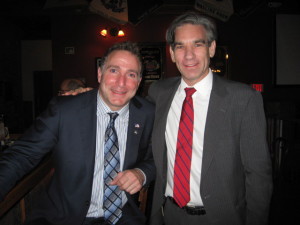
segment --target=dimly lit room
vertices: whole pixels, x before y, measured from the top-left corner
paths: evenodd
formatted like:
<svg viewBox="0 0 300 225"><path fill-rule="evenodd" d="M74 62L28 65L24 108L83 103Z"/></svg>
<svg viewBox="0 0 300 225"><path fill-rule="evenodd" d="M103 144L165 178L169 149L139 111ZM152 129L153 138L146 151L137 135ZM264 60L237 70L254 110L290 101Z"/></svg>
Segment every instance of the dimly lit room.
<svg viewBox="0 0 300 225"><path fill-rule="evenodd" d="M0 71L0 131L1 137L0 159L28 130L35 121L47 108L53 99L80 98L81 93L73 97L56 97L62 93L70 91L62 89L62 83L67 79L74 79L81 82L88 91L98 89L99 72L107 59L106 54L108 49L116 43L133 42L137 44L142 61L142 78L136 91L138 97L149 99L148 92L151 85L162 80L181 76L178 62L174 63L174 51L181 42L175 42L175 49L166 42L166 31L173 20L183 13L192 11L210 18L215 22L217 29L216 49L209 66L211 74L226 80L242 83L262 96L264 119L259 121L265 122L265 137L272 170L272 190L268 213L268 225L292 225L300 221L300 53L300 0L115 0L3 0L0 8L1 40ZM30 172L18 179L18 181L2 200L0 191L0 225L24 225L41 193L46 189L61 165L53 159L51 154L47 154ZM149 224L154 196L155 179L147 187L143 187L137 194L136 202ZM154 134L159 124L156 110L152 138L159 134ZM143 128L141 124L135 123L133 137ZM244 174L248 174L247 160L242 159ZM233 126L221 131L225 132L234 128L234 120L240 116L232 116L233 120L229 124ZM215 137L223 140L230 135L220 134ZM201 197L204 201L204 209L206 199L201 189ZM57 136L56 148L61 146ZM250 179L245 178L245 189ZM244 153L240 152L232 157L238 157ZM232 134L236 138L242 133ZM32 138L31 144L39 139ZM73 112L73 117L81 112ZM0 170L0 190L2 184ZM210 215L207 207L205 214ZM245 222L236 224L254 224ZM60 153L53 153L55 158ZM255 146L254 139L250 144ZM156 169L157 177L160 169ZM212 159L211 164L218 160ZM52 112L47 112L51 118ZM210 224L225 224L215 222ZM68 225L71 223L56 223ZM259 165L260 159L255 160ZM147 177L142 169L143 176Z"/></svg>

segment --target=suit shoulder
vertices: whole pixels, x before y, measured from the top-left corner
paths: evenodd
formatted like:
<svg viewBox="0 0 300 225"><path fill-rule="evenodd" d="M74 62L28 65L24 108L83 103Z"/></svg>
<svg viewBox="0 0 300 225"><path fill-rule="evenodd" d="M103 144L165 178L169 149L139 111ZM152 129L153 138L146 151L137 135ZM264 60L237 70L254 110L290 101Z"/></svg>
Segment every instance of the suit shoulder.
<svg viewBox="0 0 300 225"><path fill-rule="evenodd" d="M62 108L66 108L66 109L70 108L74 110L74 109L78 109L82 107L84 107L91 103L91 101L92 101L96 100L96 96L97 90L93 90L83 93L79 94L75 96L62 96L54 97L52 101L57 103L58 106Z"/></svg>
<svg viewBox="0 0 300 225"><path fill-rule="evenodd" d="M158 100L161 95L164 95L165 91L169 90L177 86L180 82L181 77L171 77L173 78L169 78L160 80L153 82L149 88L148 93L148 98L149 98L151 102L156 102L156 100Z"/></svg>
<svg viewBox="0 0 300 225"><path fill-rule="evenodd" d="M139 96L135 96L134 99L134 100L138 101L141 105L142 107L153 108L154 108L154 104L148 100L143 97Z"/></svg>
<svg viewBox="0 0 300 225"><path fill-rule="evenodd" d="M181 78L182 77L176 76L178 77L174 77L163 79L153 82L153 84L151 84L150 89L153 85L153 87L158 87L159 89L159 87L163 88L165 87L172 86L178 82Z"/></svg>
<svg viewBox="0 0 300 225"><path fill-rule="evenodd" d="M251 86L244 83L239 82L231 80L229 80L222 78L216 76L216 77L214 80L216 84L217 85L222 84L220 85L225 87L227 92L230 93L240 94L249 95L255 94L257 91L251 87Z"/></svg>
<svg viewBox="0 0 300 225"><path fill-rule="evenodd" d="M132 100L135 105L139 108L153 110L153 112L155 107L153 103L146 99L140 96L135 96Z"/></svg>

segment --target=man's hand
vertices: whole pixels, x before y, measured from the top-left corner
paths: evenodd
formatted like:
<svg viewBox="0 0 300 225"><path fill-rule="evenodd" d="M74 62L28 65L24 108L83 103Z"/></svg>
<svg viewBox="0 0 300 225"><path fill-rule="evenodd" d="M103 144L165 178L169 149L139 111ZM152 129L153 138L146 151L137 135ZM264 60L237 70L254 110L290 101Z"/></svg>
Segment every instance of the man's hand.
<svg viewBox="0 0 300 225"><path fill-rule="evenodd" d="M137 192L142 188L144 180L145 179L143 173L138 169L132 169L130 170L126 170L122 172L119 172L117 176L115 178L110 184L111 185L118 185L120 189L125 191L131 194L135 194Z"/></svg>

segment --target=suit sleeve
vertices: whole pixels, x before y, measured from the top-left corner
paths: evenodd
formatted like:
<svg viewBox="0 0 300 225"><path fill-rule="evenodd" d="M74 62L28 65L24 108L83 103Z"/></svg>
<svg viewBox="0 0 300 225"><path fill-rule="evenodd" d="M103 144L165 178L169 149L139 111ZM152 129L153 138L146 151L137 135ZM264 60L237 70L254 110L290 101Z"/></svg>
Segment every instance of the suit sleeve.
<svg viewBox="0 0 300 225"><path fill-rule="evenodd" d="M148 90L148 94L146 98L147 100L155 104L156 100L156 95L154 94L158 92L156 92L157 87L156 89L157 85L157 82L155 82L151 84Z"/></svg>
<svg viewBox="0 0 300 225"><path fill-rule="evenodd" d="M267 224L270 200L272 192L272 169L270 157L266 139L266 124L262 98L259 92L254 92L254 95L250 98L245 110L241 126L240 149L246 177L245 183L246 189L247 215L246 222L247 225L258 225Z"/></svg>
<svg viewBox="0 0 300 225"><path fill-rule="evenodd" d="M142 140L141 141L140 146L145 146L145 153L143 154L143 158L139 160L137 160L137 164L136 167L142 170L144 174L146 177L146 181L144 185L144 186L148 186L155 178L156 174L156 170L153 157L152 150L152 145L151 136L153 127L154 117L154 107L151 107L147 113L148 114L147 118L146 125L144 132L145 134Z"/></svg>
<svg viewBox="0 0 300 225"><path fill-rule="evenodd" d="M44 112L38 117L30 128L24 134L13 146L5 150L0 159L0 200L2 200L5 196L16 184L22 177L28 173L37 166L42 159L51 151L55 144L57 139L55 134L57 129L58 119L57 121L58 112L54 98L49 105L48 109Z"/></svg>

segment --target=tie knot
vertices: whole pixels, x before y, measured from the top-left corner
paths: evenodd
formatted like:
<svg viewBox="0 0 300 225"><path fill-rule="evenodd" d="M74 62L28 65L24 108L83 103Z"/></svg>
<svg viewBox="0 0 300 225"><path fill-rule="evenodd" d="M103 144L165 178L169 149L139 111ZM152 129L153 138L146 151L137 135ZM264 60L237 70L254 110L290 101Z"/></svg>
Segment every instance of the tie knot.
<svg viewBox="0 0 300 225"><path fill-rule="evenodd" d="M110 117L111 122L112 121L116 121L115 120L119 114L116 112L112 113L108 113Z"/></svg>
<svg viewBox="0 0 300 225"><path fill-rule="evenodd" d="M191 97L196 91L196 89L194 88L185 88L186 96L187 97Z"/></svg>

